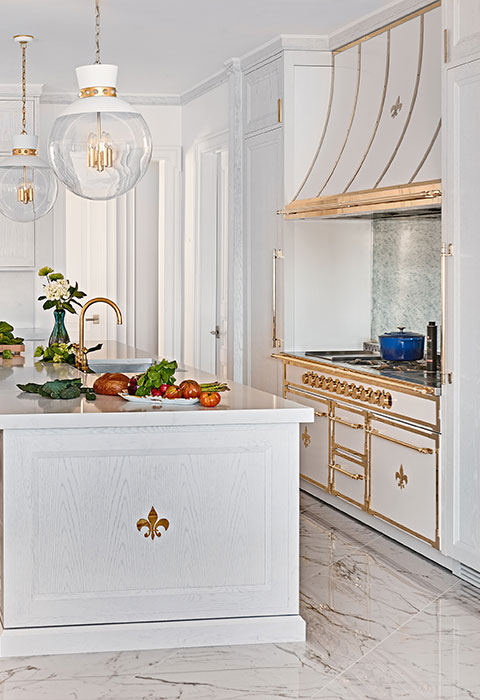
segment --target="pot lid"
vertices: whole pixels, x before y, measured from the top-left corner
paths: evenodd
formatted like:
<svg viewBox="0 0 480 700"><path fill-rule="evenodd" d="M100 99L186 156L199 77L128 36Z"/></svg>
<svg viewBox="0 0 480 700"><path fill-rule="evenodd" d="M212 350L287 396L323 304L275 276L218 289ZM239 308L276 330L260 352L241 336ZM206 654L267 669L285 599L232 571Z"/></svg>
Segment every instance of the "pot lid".
<svg viewBox="0 0 480 700"><path fill-rule="evenodd" d="M423 334L411 331L406 331L404 327L398 327L398 331L387 332L380 335L379 334L379 338L386 337L398 337L402 338L411 337L415 337L424 338Z"/></svg>

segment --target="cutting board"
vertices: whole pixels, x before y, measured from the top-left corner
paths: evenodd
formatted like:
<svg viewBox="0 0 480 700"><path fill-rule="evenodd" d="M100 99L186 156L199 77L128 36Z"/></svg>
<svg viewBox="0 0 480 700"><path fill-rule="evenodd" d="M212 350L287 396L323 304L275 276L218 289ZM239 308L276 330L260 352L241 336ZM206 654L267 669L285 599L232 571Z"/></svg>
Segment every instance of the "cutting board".
<svg viewBox="0 0 480 700"><path fill-rule="evenodd" d="M21 344L13 345L1 345L0 343L0 353L1 353L5 350L9 350L11 351L13 355L17 355L25 351L25 345Z"/></svg>

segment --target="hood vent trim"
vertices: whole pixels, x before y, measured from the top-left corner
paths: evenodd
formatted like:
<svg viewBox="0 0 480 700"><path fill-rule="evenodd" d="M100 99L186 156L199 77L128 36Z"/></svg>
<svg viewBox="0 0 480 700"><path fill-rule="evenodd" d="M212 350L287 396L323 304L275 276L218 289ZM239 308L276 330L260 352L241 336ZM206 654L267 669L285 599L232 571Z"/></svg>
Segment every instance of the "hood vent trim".
<svg viewBox="0 0 480 700"><path fill-rule="evenodd" d="M440 133L441 129L440 108L440 63L436 60L441 37L439 12L427 14L441 6L438 1L334 51L331 72L329 97L319 144L307 173L292 200L281 212L286 219L353 215L360 213L422 207L438 207L441 203ZM339 105L351 104L340 128L344 129L344 136L338 133ZM407 85L399 79L399 68L405 62L409 68ZM366 96L373 95L375 100L364 99L360 108L362 89ZM371 184L368 189L355 189L356 180L365 186ZM372 59L379 67L372 77ZM408 64L404 55L411 56ZM337 64L338 56L343 63ZM361 143L365 144L361 153Z"/></svg>

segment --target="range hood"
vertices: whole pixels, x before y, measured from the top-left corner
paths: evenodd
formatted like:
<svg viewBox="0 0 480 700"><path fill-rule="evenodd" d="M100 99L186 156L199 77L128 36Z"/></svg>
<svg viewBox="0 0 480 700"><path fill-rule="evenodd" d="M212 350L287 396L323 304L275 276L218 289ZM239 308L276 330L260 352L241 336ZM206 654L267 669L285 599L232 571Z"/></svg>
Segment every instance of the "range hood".
<svg viewBox="0 0 480 700"><path fill-rule="evenodd" d="M442 39L440 2L436 2L416 12L334 51L332 55L330 94L318 147L308 170L291 202L282 211L286 219L332 216L352 216L384 211L402 211L438 207L441 202L441 83Z"/></svg>

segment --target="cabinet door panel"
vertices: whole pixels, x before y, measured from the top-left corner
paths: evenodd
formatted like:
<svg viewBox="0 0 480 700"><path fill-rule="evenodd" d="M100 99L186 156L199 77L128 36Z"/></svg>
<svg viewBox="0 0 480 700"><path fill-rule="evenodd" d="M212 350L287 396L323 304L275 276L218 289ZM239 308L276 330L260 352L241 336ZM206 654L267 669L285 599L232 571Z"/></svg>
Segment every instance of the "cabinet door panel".
<svg viewBox="0 0 480 700"><path fill-rule="evenodd" d="M445 502L443 510L449 516L445 523L446 541L445 553L480 572L480 501L478 497L480 489L480 437L479 422L480 368L478 353L480 346L480 325L472 310L477 308L480 295L480 280L478 264L480 257L480 242L478 222L478 195L480 188L478 121L476 117L480 112L480 60L476 60L447 71L447 94L448 110L445 129L446 162L445 187L446 196L442 214L445 243L453 243L453 257L446 260L447 277L446 336L447 341L446 370L453 373L453 384L443 387L444 425L444 463L442 473L445 479L443 490Z"/></svg>
<svg viewBox="0 0 480 700"><path fill-rule="evenodd" d="M281 122L281 107L277 101L282 99L282 67L283 63L282 59L278 59L248 73L244 78L245 130L246 134L278 126Z"/></svg>
<svg viewBox="0 0 480 700"><path fill-rule="evenodd" d="M305 479L328 491L329 459L329 437L330 431L328 414L329 410L329 402L325 400L314 400L304 397L298 392L287 392L286 398L311 407L315 410L315 417L314 424L300 424L301 437L300 448L300 476Z"/></svg>
<svg viewBox="0 0 480 700"><path fill-rule="evenodd" d="M113 430L13 431L5 436L5 500L4 619L6 627L150 621L296 613L297 591L293 578L285 574L288 564L284 557L297 552L298 516L295 493L298 486L298 426L234 429L219 427L202 429L162 428Z"/></svg>
<svg viewBox="0 0 480 700"><path fill-rule="evenodd" d="M246 202L245 222L247 230L248 251L247 255L248 293L247 306L249 310L248 339L249 372L251 385L259 389L273 393L280 393L281 366L271 355L273 351L273 250L282 248L282 221L276 212L282 205L282 130L274 130L245 140ZM283 262L280 258L276 263L277 282L276 287L277 337L283 337Z"/></svg>
<svg viewBox="0 0 480 700"><path fill-rule="evenodd" d="M411 533L417 535L433 544L437 544L437 520L438 514L437 491L438 437L426 434L378 420L372 420L371 427L370 462L370 511L375 514Z"/></svg>
<svg viewBox="0 0 480 700"><path fill-rule="evenodd" d="M460 62L469 60L472 56L480 52L480 3L476 0L443 0L444 11L445 15L445 24L448 31L448 56L449 62Z"/></svg>

